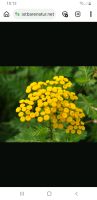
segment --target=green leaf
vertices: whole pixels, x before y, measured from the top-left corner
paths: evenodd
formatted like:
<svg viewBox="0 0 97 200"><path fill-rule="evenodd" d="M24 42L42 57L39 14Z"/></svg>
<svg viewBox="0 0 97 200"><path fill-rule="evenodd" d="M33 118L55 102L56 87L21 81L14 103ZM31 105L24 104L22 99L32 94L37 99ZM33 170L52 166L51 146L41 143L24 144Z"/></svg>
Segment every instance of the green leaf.
<svg viewBox="0 0 97 200"><path fill-rule="evenodd" d="M80 142L78 141L83 140L87 137L87 133L85 130L81 135L75 134L69 134L65 133L65 130L61 129L63 130L58 130L56 129L54 133L54 141L59 142Z"/></svg>
<svg viewBox="0 0 97 200"><path fill-rule="evenodd" d="M75 73L74 77L76 82L81 85L86 85L91 86L95 84L96 80L92 77L93 73L92 67L81 66L83 67L79 67L77 72Z"/></svg>
<svg viewBox="0 0 97 200"><path fill-rule="evenodd" d="M90 118L93 119L97 119L97 110L94 109L93 99L91 95L87 96L83 95L84 94L79 94L78 97L77 105L84 110L85 114Z"/></svg>

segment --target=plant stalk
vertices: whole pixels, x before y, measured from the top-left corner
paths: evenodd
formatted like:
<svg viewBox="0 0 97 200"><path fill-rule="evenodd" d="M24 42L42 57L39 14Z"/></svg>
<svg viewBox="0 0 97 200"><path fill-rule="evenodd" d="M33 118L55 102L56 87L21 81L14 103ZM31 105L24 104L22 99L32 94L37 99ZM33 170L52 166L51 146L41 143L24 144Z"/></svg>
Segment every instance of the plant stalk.
<svg viewBox="0 0 97 200"><path fill-rule="evenodd" d="M49 131L49 136L51 140L52 142L53 140L53 131L51 122L50 120Z"/></svg>
<svg viewBox="0 0 97 200"><path fill-rule="evenodd" d="M85 124L90 123L96 123L97 125L97 120L88 120L90 121L86 121Z"/></svg>

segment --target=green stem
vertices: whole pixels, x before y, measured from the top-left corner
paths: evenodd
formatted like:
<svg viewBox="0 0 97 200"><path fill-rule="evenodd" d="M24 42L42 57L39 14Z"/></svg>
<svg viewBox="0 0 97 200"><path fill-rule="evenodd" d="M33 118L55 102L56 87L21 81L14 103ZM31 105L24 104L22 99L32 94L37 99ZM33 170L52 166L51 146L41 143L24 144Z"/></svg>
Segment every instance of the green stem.
<svg viewBox="0 0 97 200"><path fill-rule="evenodd" d="M88 120L90 121L86 121L85 124L90 123L96 123L97 125L97 120Z"/></svg>
<svg viewBox="0 0 97 200"><path fill-rule="evenodd" d="M53 131L51 122L50 121L49 130L49 137L51 140L52 142L53 140Z"/></svg>

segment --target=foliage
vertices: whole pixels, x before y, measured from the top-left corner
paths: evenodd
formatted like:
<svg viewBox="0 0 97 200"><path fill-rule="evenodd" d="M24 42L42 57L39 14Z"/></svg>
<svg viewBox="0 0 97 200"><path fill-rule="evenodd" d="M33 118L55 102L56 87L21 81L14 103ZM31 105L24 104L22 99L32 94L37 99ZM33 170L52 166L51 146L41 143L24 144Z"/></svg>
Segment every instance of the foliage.
<svg viewBox="0 0 97 200"><path fill-rule="evenodd" d="M55 76L61 75L66 77L70 79L73 84L73 90L77 94L78 98L76 102L77 106L83 109L86 116L84 120L86 129L85 133L81 135L74 135L66 134L64 130L55 129L53 136L53 142L72 142L85 141L89 141L97 142L97 66L50 66L46 67L42 66L40 67L32 66L26 67L22 66L4 67L0 66L0 109L1 113L0 118L0 141L3 142L51 142L51 140L48 136L49 128L43 124L37 124L35 120L24 124L19 121L16 116L15 110L18 105L19 99L25 98L25 90L28 84L35 81L46 81L47 79L51 79Z"/></svg>

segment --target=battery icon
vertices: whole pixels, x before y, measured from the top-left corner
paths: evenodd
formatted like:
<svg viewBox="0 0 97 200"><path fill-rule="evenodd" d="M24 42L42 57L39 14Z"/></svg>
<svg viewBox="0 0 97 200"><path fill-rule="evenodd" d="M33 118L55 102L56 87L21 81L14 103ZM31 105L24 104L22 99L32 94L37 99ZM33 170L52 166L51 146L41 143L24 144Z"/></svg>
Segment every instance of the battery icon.
<svg viewBox="0 0 97 200"><path fill-rule="evenodd" d="M92 11L90 11L90 17L92 17Z"/></svg>

